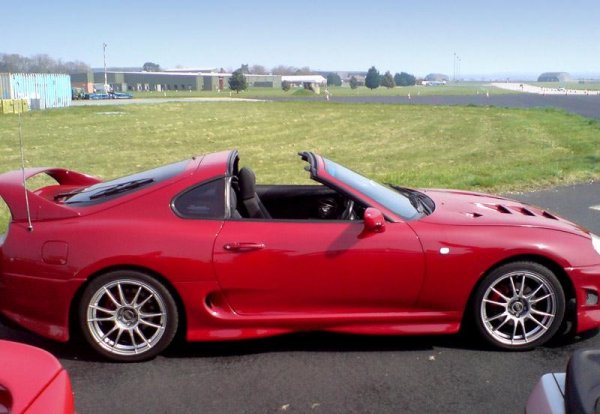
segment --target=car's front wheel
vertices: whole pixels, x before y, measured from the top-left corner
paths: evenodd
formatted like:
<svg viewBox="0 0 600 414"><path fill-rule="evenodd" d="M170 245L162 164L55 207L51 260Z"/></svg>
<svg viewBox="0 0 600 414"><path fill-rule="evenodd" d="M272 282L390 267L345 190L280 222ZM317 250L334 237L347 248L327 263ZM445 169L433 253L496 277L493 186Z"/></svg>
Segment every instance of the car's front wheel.
<svg viewBox="0 0 600 414"><path fill-rule="evenodd" d="M565 311L565 296L560 283L553 272L541 264L530 262L512 262L499 267L485 276L475 292L474 309L476 325L484 338L494 346L505 349L518 350L530 349L543 344L555 335L561 324Z"/></svg>
<svg viewBox="0 0 600 414"><path fill-rule="evenodd" d="M79 307L79 318L83 336L95 351L112 360L128 362L145 360L154 357L168 346L176 333L178 322L177 308L169 291L153 277L137 271L124 270L105 273L92 281L84 290Z"/></svg>

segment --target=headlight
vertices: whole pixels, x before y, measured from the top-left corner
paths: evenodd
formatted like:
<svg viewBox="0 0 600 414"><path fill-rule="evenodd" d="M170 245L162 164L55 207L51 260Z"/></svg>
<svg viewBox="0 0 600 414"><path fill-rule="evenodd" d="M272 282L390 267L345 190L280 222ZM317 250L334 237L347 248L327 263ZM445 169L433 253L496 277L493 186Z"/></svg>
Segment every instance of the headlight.
<svg viewBox="0 0 600 414"><path fill-rule="evenodd" d="M600 237L594 234L591 234L592 242L594 248L597 253L600 254Z"/></svg>

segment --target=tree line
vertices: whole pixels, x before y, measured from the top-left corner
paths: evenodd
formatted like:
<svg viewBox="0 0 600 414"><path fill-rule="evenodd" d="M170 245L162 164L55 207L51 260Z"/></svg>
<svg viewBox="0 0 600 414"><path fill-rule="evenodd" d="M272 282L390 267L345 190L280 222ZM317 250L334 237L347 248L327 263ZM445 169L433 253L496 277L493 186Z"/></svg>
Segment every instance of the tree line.
<svg viewBox="0 0 600 414"><path fill-rule="evenodd" d="M363 84L370 89L374 89L380 86L391 88L398 86L412 86L416 84L416 78L414 75L404 72L396 73L393 77L390 71L386 71L382 76L377 69L373 66L368 71ZM327 86L342 86L342 80L337 73L329 73L327 76ZM360 84L356 76L352 76L349 81L351 89L356 89Z"/></svg>
<svg viewBox="0 0 600 414"><path fill-rule="evenodd" d="M65 61L53 58L46 54L38 54L28 57L17 54L12 54L0 53L0 72L23 73L62 73L66 74L86 72L90 69L89 65L80 61Z"/></svg>
<svg viewBox="0 0 600 414"><path fill-rule="evenodd" d="M23 73L64 73L68 74L86 72L90 70L90 65L80 61L65 61L53 58L46 54L38 54L28 57L17 54L0 53L0 72ZM268 74L281 75L307 75L316 73L307 66L301 67L282 65L275 66L269 71L265 66L256 64L252 65L242 64L240 68L234 72L237 76L235 82L237 91L244 90L242 76L248 74L264 75ZM411 86L416 84L416 76L405 72L396 73L393 77L389 70L382 75L373 65L368 71L363 84L370 89L374 89L380 86L390 88L397 86ZM337 73L333 72L327 74L327 86L342 86L342 80ZM144 71L154 72L161 70L160 64L146 61L143 66ZM350 80L350 86L354 89L362 84L354 75Z"/></svg>
<svg viewBox="0 0 600 414"><path fill-rule="evenodd" d="M392 76L391 71L386 71L382 76L379 72L373 65L367 72L364 82L365 86L372 90L381 86L389 88L393 88L396 86L412 86L416 84L416 77L406 72L397 73ZM246 64L242 64L240 68L234 71L228 81L230 89L239 92L247 89L247 81L245 77L246 74L257 74ZM331 72L326 76L327 86L342 86L342 80L338 73ZM356 89L360 84L356 76L352 76L349 81L351 89ZM281 86L284 91L288 91L292 85L289 82L283 81ZM308 67L307 70L304 74L311 74ZM297 71L293 74L299 74Z"/></svg>
<svg viewBox="0 0 600 414"><path fill-rule="evenodd" d="M371 89L375 89L381 86L389 88L392 88L396 86L411 86L416 84L416 78L414 75L404 72L396 73L393 77L390 71L386 71L384 75L381 75L377 69L373 65L368 71L365 80L365 86Z"/></svg>

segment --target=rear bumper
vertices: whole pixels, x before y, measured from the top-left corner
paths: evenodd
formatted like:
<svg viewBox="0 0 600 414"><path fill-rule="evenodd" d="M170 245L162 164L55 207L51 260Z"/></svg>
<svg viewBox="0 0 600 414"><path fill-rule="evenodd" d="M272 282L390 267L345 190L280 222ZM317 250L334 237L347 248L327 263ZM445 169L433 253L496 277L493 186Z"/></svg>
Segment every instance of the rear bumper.
<svg viewBox="0 0 600 414"><path fill-rule="evenodd" d="M69 338L69 310L72 299L82 281L74 280L67 281L5 273L0 273L0 312L6 317L25 328L50 339L66 342Z"/></svg>
<svg viewBox="0 0 600 414"><path fill-rule="evenodd" d="M597 265L565 269L571 278L574 284L577 304L577 333L600 327L600 264Z"/></svg>

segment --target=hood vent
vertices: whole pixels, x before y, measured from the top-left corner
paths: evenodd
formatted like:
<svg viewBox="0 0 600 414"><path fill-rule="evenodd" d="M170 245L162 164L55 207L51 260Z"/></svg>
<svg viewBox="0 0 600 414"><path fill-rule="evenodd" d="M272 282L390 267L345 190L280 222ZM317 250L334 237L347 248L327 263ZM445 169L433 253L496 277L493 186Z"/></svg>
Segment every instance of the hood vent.
<svg viewBox="0 0 600 414"><path fill-rule="evenodd" d="M546 218L554 220L560 220L556 216L546 211L535 211L529 208L524 206L514 205L508 206L501 204L481 204L477 203L478 207L483 207L491 209L503 214L512 214L519 213L528 216L535 217L540 215Z"/></svg>
<svg viewBox="0 0 600 414"><path fill-rule="evenodd" d="M558 218L552 214L546 211L543 211L542 213L542 217L543 216L550 219L557 220L558 220Z"/></svg>
<svg viewBox="0 0 600 414"><path fill-rule="evenodd" d="M512 213L508 208L503 205L499 204L495 204L497 205L492 205L492 207L501 213L508 214L512 214Z"/></svg>
<svg viewBox="0 0 600 414"><path fill-rule="evenodd" d="M516 207L515 209L525 215L530 216L535 216L535 214L530 210L524 207Z"/></svg>

